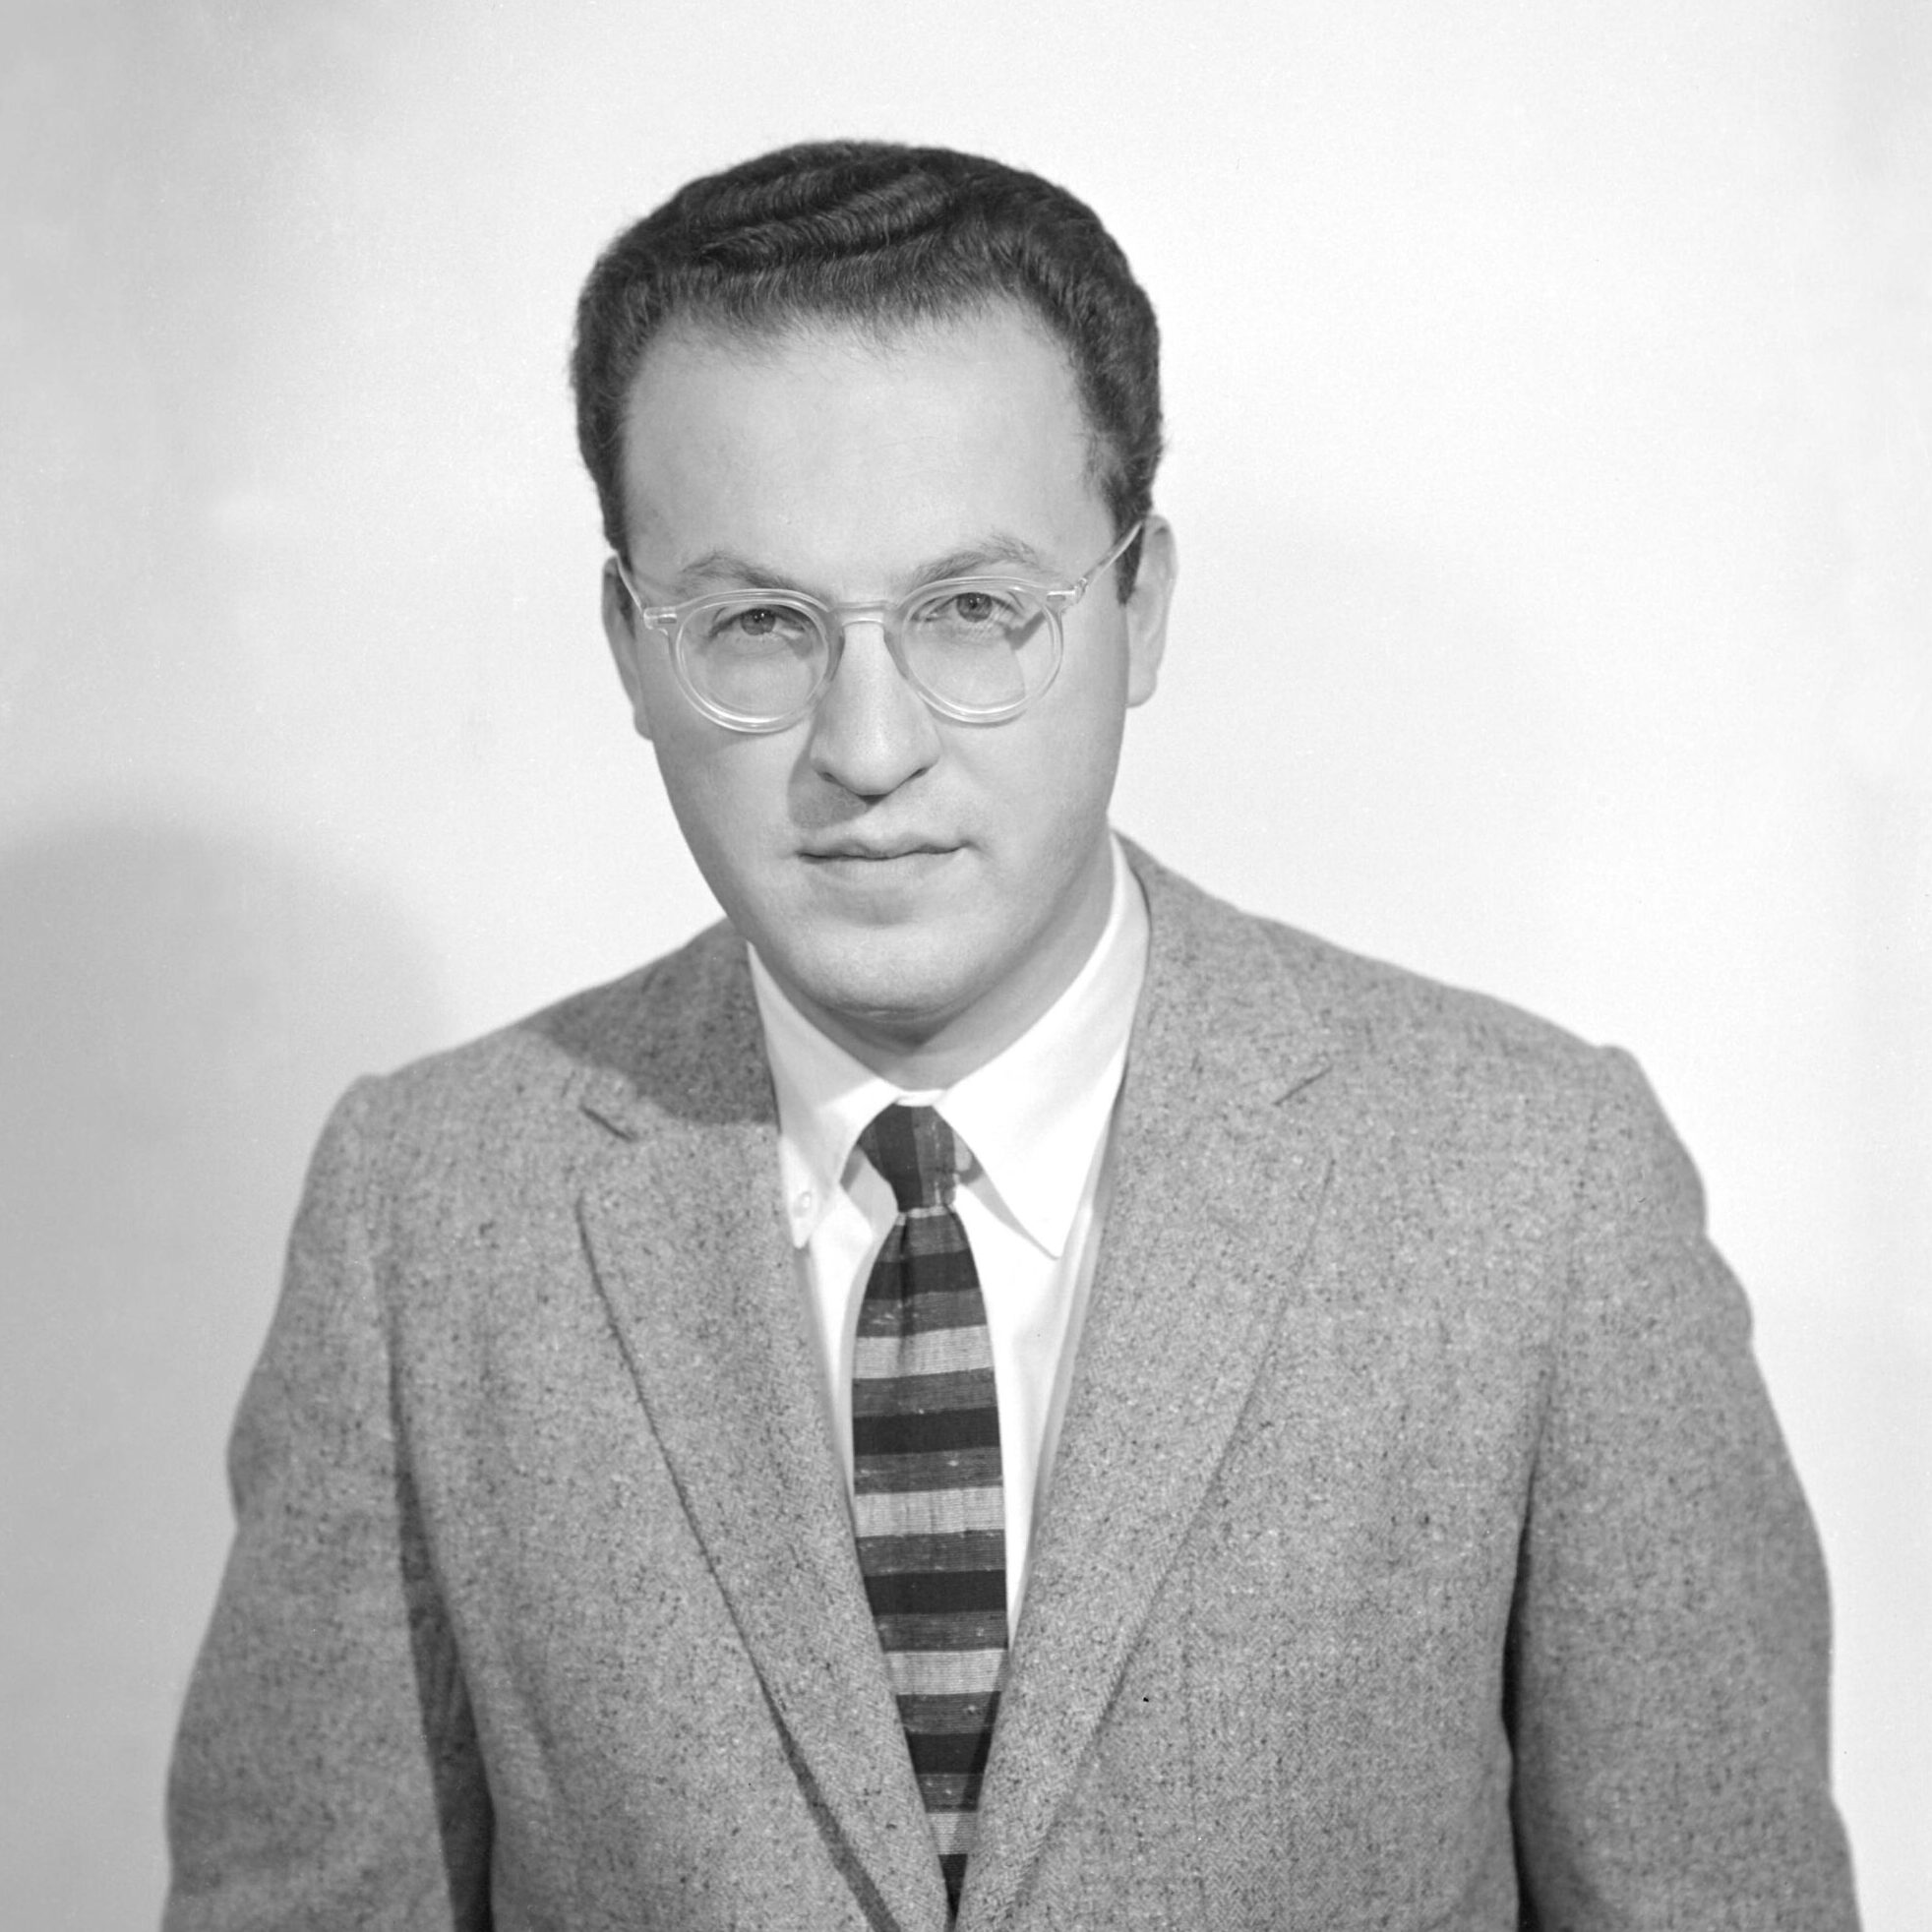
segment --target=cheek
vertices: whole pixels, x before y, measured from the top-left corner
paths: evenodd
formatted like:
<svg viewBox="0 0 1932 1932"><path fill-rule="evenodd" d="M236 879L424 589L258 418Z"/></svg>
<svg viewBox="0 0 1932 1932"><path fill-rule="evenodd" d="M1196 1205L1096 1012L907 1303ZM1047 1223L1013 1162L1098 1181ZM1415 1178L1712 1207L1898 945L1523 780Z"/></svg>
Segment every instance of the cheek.
<svg viewBox="0 0 1932 1932"><path fill-rule="evenodd" d="M1068 681L1063 691L1057 683L1038 717L1039 728L1024 776L1035 796L1054 799L1074 815L1097 799L1103 808L1112 787L1119 755L1125 716L1124 665L1111 655L1081 668L1083 674Z"/></svg>
<svg viewBox="0 0 1932 1932"><path fill-rule="evenodd" d="M687 840L708 875L714 863L730 868L752 863L770 841L772 827L785 822L791 760L789 753L769 739L703 734L684 730L661 735L653 742L657 764L670 804Z"/></svg>
<svg viewBox="0 0 1932 1932"><path fill-rule="evenodd" d="M1119 727L1104 713L1040 718L1038 728L997 747L998 756L985 759L976 777L991 820L1001 831L996 848L1003 863L1004 888L1017 904L1037 907L1057 901L1087 863L1105 824L1118 751Z"/></svg>

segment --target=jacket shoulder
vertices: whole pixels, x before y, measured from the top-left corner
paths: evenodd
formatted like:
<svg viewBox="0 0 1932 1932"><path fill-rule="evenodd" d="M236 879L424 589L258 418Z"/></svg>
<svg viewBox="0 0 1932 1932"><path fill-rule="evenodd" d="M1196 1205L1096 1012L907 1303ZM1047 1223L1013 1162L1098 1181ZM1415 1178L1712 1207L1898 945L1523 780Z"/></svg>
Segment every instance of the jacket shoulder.
<svg viewBox="0 0 1932 1932"><path fill-rule="evenodd" d="M1239 980L1258 1010L1269 1001L1289 1000L1331 1061L1383 1060L1411 1063L1463 1059L1574 1073L1600 1060L1602 1052L1562 1027L1507 1002L1350 949L1277 920L1240 909L1164 869L1136 850L1132 853L1156 921L1177 936L1177 944L1211 970Z"/></svg>
<svg viewBox="0 0 1932 1932"><path fill-rule="evenodd" d="M1398 1058L1460 1058L1573 1073L1597 1061L1602 1051L1560 1025L1500 998L1444 982L1412 969L1361 954L1273 920L1254 920L1274 955L1293 978L1312 1016L1335 1045L1349 1053Z"/></svg>
<svg viewBox="0 0 1932 1932"><path fill-rule="evenodd" d="M697 1096L724 1079L727 1065L743 1066L747 1045L755 1047L755 1010L742 940L721 921L681 946L607 983L581 990L488 1033L356 1083L339 1109L362 1133L393 1152L446 1145L467 1149L466 1164L542 1132L544 1119L598 1092Z"/></svg>
<svg viewBox="0 0 1932 1932"><path fill-rule="evenodd" d="M1278 921L1238 909L1134 854L1155 926L1155 959L1169 962L1151 981L1169 1008L1167 1031L1185 1034L1209 1025L1231 1036L1218 1052L1224 1066L1259 1062L1258 1090L1286 1094L1315 1079L1323 1112L1343 1138L1376 1155L1474 1174L1536 1176L1561 1192L1578 1185L1584 1165L1603 1158L1633 1174L1694 1219L1702 1210L1701 1187L1641 1071L1626 1052L1595 1045L1513 1004L1354 951Z"/></svg>

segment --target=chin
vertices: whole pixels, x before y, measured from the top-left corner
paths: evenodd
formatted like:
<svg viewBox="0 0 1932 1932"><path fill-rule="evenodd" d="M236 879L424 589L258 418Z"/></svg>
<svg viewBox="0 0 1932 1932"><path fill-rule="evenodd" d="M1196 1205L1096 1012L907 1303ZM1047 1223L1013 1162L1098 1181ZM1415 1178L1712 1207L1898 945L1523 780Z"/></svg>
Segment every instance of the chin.
<svg viewBox="0 0 1932 1932"><path fill-rule="evenodd" d="M763 951L766 962L798 994L827 1013L854 1026L911 1039L929 1036L973 1003L971 976L961 973L958 949L927 936L909 943L904 936L873 933L819 953L787 948L777 955Z"/></svg>

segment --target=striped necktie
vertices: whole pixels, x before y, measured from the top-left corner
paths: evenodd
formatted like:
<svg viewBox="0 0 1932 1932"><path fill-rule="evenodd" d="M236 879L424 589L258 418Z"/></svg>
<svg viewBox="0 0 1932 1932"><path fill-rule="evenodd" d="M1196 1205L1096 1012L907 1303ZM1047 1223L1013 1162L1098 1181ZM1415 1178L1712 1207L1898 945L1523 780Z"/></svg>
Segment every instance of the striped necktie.
<svg viewBox="0 0 1932 1932"><path fill-rule="evenodd" d="M952 1207L956 1169L954 1136L933 1109L894 1104L879 1114L859 1137L859 1147L893 1189L899 1211L871 1273L858 1320L853 1386L854 1482L858 1555L923 1800L933 1826L951 1908L957 1911L996 1718L1007 1642L1003 1492L994 1370L982 1294L965 1231Z"/></svg>

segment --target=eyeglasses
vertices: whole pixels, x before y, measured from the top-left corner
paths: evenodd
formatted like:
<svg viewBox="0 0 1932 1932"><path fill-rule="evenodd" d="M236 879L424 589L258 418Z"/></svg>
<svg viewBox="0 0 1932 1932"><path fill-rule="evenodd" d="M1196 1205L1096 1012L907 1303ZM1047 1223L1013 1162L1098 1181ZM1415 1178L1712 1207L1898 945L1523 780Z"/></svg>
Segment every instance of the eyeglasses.
<svg viewBox="0 0 1932 1932"><path fill-rule="evenodd" d="M879 623L896 667L932 710L959 722L991 724L1013 718L1047 691L1058 671L1063 649L1062 619L1099 575L1121 557L1144 527L1138 521L1090 569L1071 582L1044 585L1002 575L980 574L934 580L897 602L827 603L800 592L754 588L709 594L672 605L646 607L620 558L612 561L643 626L669 639L674 673L687 697L703 715L732 730L758 734L782 730L809 714L836 674L848 626L856 622Z"/></svg>

